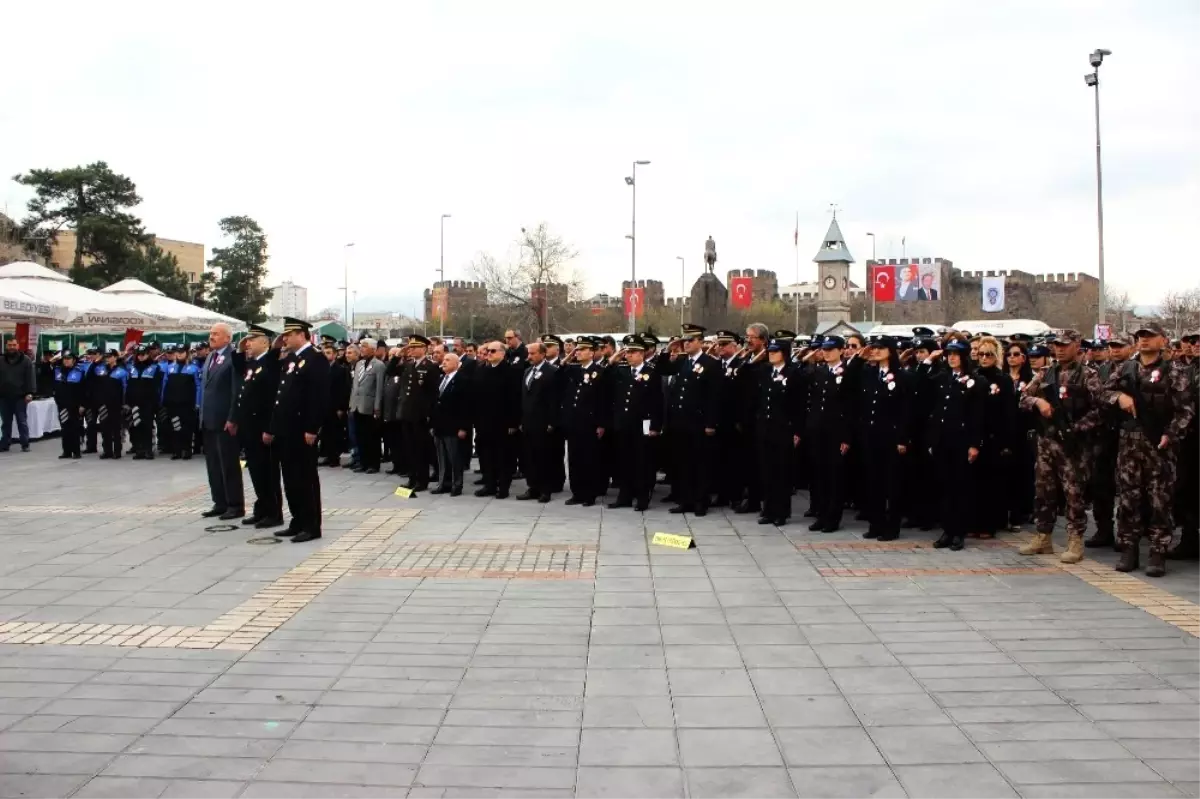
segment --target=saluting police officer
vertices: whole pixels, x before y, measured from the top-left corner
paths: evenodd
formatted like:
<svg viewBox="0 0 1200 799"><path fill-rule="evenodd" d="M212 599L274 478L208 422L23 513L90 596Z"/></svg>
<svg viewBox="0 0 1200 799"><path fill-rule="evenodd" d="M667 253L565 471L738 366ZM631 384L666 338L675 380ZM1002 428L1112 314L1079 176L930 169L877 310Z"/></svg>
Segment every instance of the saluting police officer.
<svg viewBox="0 0 1200 799"><path fill-rule="evenodd" d="M234 415L239 440L244 448L246 463L256 495L251 515L242 519L242 524L264 529L283 525L280 461L276 448L263 442L263 433L268 432L272 414L279 391L279 351L270 347L275 335L273 331L258 325L250 325L242 344L243 350L234 354L234 366L243 373Z"/></svg>
<svg viewBox="0 0 1200 799"><path fill-rule="evenodd" d="M582 336L577 339L573 362L560 367L562 374L562 398L561 421L568 449L571 496L565 504L593 506L597 497L607 490L608 475L604 465L602 444L609 422L610 402L605 368L597 364L593 359L597 342L592 337Z"/></svg>
<svg viewBox="0 0 1200 799"><path fill-rule="evenodd" d="M661 434L663 427L663 399L661 377L650 363L645 360L646 343L642 336L631 334L623 338L624 362L609 367L612 387L612 433L615 437L617 458L622 474L616 501L608 504L609 509L633 507L639 512L647 510L655 479L655 454L652 444Z"/></svg>
<svg viewBox="0 0 1200 799"><path fill-rule="evenodd" d="M119 459L122 453L123 437L121 425L128 375L126 368L120 364L117 351L112 349L105 354L104 362L93 368L92 375L96 381L93 402L102 445L101 459Z"/></svg>
<svg viewBox="0 0 1200 799"><path fill-rule="evenodd" d="M677 504L669 509L669 513L694 513L697 517L706 515L710 497L711 465L718 422L722 375L719 361L703 352L705 327L685 323L682 327L682 354L669 359L660 356L655 366L664 374L673 376L668 395L668 446L672 455L671 466L672 496Z"/></svg>
<svg viewBox="0 0 1200 799"><path fill-rule="evenodd" d="M317 465L318 450L316 445L329 398L329 366L324 356L313 348L309 341L310 323L289 317L284 320L283 343L289 350L287 357L281 361L279 386L268 432L263 433L262 442L277 449L282 472L283 488L292 517L288 530L277 532L276 536L294 536L293 543L299 543L321 538L321 509L320 486Z"/></svg>
<svg viewBox="0 0 1200 799"><path fill-rule="evenodd" d="M130 409L130 443L134 461L154 459L154 427L162 397L162 369L152 358L149 344L138 344L133 361L128 368L129 379L126 402Z"/></svg>
<svg viewBox="0 0 1200 799"><path fill-rule="evenodd" d="M403 444L409 476L407 487L416 490L428 489L432 440L430 434L430 419L442 377L441 367L426 357L431 340L423 336L414 334L409 338L409 350L412 360L405 365L401 378L401 391L398 414L401 423Z"/></svg>
<svg viewBox="0 0 1200 799"><path fill-rule="evenodd" d="M905 475L911 461L913 422L913 392L911 375L902 370L895 340L885 335L874 335L867 341L859 384L860 389L858 414L862 427L862 461L865 469L864 508L869 527L863 538L887 541L898 539L900 533Z"/></svg>
<svg viewBox="0 0 1200 799"><path fill-rule="evenodd" d="M847 461L846 456L851 448L854 412L853 399L842 358L846 342L841 336L831 335L824 338L821 344L822 363L816 365L810 374L805 434L810 458L810 492L815 520L808 528L813 531L833 532L839 529L843 512Z"/></svg>
<svg viewBox="0 0 1200 799"><path fill-rule="evenodd" d="M763 504L759 524L786 525L791 514L792 474L795 461L794 454L800 443L804 423L803 388L798 368L790 363L791 345L789 341L774 339L767 346L768 368L755 371L757 398L754 410L756 419L754 444L758 457L758 478L762 487Z"/></svg>
<svg viewBox="0 0 1200 799"><path fill-rule="evenodd" d="M85 401L84 381L85 377L84 370L78 366L74 353L63 349L59 363L53 370L53 394L56 402L62 433L62 454L59 459L81 459L80 442L82 428L82 417Z"/></svg>

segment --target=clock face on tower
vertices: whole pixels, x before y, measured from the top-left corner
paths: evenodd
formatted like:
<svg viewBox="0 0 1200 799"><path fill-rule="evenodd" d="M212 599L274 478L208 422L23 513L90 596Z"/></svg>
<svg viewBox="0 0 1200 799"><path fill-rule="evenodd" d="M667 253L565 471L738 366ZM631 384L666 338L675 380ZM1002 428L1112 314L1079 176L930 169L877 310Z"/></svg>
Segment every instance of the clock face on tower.
<svg viewBox="0 0 1200 799"><path fill-rule="evenodd" d="M835 276L830 275L825 278L823 282L826 289L832 290L836 287L837 283Z"/></svg>

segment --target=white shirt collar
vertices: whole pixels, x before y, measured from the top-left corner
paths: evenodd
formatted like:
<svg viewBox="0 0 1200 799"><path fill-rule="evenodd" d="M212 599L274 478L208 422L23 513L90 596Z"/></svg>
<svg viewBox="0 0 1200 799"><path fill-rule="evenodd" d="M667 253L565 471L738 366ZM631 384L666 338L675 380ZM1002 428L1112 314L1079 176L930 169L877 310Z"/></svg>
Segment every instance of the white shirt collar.
<svg viewBox="0 0 1200 799"><path fill-rule="evenodd" d="M306 342L303 346L295 350L294 354L299 355L307 349L311 347L311 342Z"/></svg>

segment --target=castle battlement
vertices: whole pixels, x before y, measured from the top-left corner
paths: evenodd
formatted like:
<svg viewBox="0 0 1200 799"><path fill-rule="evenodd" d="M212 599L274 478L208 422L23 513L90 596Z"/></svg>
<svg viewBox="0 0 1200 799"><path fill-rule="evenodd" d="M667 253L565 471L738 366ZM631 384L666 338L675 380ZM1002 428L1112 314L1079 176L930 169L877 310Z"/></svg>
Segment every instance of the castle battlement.
<svg viewBox="0 0 1200 799"><path fill-rule="evenodd" d="M432 284L434 289L456 289L481 290L485 287L481 281L457 280L447 280L445 281L436 281Z"/></svg>

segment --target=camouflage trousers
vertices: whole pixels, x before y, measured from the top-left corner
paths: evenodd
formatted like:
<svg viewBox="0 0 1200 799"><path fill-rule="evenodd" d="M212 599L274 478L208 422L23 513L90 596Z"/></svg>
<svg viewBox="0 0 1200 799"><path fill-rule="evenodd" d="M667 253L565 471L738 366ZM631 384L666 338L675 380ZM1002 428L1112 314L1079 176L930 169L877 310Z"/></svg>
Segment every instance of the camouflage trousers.
<svg viewBox="0 0 1200 799"><path fill-rule="evenodd" d="M1034 519L1037 533L1052 533L1060 504L1065 505L1068 532L1082 535L1086 529L1086 491L1088 483L1088 457L1084 454L1069 454L1061 442L1053 438L1038 437L1035 467L1035 496Z"/></svg>
<svg viewBox="0 0 1200 799"><path fill-rule="evenodd" d="M1176 468L1176 455L1172 449L1157 450L1157 442L1150 442L1140 431L1121 431L1117 467L1118 506L1117 511L1117 539L1124 546L1135 546L1144 533L1149 538L1151 552L1161 552L1167 549L1172 539L1172 506Z"/></svg>

